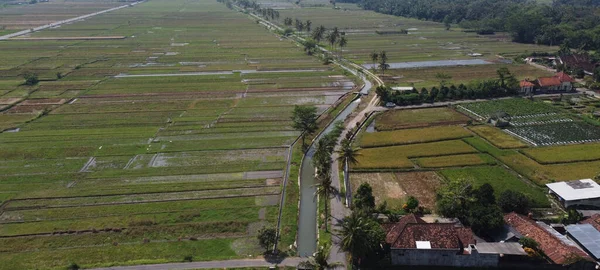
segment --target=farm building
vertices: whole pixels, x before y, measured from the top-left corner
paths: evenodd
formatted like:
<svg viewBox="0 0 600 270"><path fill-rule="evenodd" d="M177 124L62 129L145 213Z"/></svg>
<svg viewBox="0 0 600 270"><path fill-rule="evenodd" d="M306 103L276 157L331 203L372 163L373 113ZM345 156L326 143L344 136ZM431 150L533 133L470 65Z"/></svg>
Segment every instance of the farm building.
<svg viewBox="0 0 600 270"><path fill-rule="evenodd" d="M536 82L540 90L546 92L567 91L571 91L573 88L573 84L574 80L570 76L563 72L560 72L555 75L551 77L542 77L538 78Z"/></svg>
<svg viewBox="0 0 600 270"><path fill-rule="evenodd" d="M508 259L527 255L518 243L487 243L477 244L470 228L463 227L460 223L427 223L422 219L414 215L407 215L394 224L384 225L386 232L386 241L390 246L392 265L433 266L472 267L497 267L501 259Z"/></svg>
<svg viewBox="0 0 600 270"><path fill-rule="evenodd" d="M507 225L512 227L521 234L536 241L538 243L541 250L553 263L563 265L568 264L573 257L580 257L589 261L590 258L584 251L566 241L566 237L560 238L558 232L554 233L550 231L551 227L546 225L549 229L542 226L543 223L538 223L528 217L514 213L505 214L504 219Z"/></svg>
<svg viewBox="0 0 600 270"><path fill-rule="evenodd" d="M581 247L592 257L596 260L600 260L600 232L593 226L589 224L573 224L566 227L567 231L567 235L576 242Z"/></svg>
<svg viewBox="0 0 600 270"><path fill-rule="evenodd" d="M583 206L600 207L600 186L593 179L583 179L579 180L566 182L561 182L546 184L549 189L549 193L555 196L564 207L572 207Z"/></svg>

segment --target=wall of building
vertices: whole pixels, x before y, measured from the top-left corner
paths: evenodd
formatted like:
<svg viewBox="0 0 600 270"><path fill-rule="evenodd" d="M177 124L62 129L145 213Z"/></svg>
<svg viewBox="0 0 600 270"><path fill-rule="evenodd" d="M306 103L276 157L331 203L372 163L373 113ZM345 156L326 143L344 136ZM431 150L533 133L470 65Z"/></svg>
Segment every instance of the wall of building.
<svg viewBox="0 0 600 270"><path fill-rule="evenodd" d="M600 198L596 198L594 199L580 200L568 201L564 201L563 204L565 207L576 206L593 206L600 207Z"/></svg>
<svg viewBox="0 0 600 270"><path fill-rule="evenodd" d="M393 265L405 265L438 266L471 267L498 267L499 257L497 254L480 254L474 249L471 254L464 255L462 254L457 254L459 250L446 250L424 249L391 249L391 259Z"/></svg>

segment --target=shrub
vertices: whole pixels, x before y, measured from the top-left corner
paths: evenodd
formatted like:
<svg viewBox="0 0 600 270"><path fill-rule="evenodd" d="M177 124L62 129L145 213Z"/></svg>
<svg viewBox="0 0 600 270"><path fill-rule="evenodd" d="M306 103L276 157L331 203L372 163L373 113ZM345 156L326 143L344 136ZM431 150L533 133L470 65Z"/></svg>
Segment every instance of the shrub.
<svg viewBox="0 0 600 270"><path fill-rule="evenodd" d="M69 270L78 270L81 268L77 265L79 264L74 263L70 263L67 267L66 269Z"/></svg>
<svg viewBox="0 0 600 270"><path fill-rule="evenodd" d="M29 73L29 72L25 74L24 73L25 84L30 86L35 85L39 82L38 75L34 73Z"/></svg>
<svg viewBox="0 0 600 270"><path fill-rule="evenodd" d="M193 261L193 257L190 255L188 255L184 257L183 261L186 262L191 262Z"/></svg>

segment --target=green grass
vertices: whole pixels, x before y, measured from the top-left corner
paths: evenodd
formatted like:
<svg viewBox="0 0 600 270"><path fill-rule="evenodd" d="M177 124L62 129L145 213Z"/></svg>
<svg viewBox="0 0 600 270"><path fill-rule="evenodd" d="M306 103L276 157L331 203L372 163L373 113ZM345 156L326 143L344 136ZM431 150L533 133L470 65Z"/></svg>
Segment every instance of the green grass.
<svg viewBox="0 0 600 270"><path fill-rule="evenodd" d="M532 200L535 207L549 207L550 205L544 191L540 188L528 184L516 176L500 166L487 166L483 167L455 169L442 170L441 173L444 177L450 180L466 180L473 181L476 187L485 183L491 184L494 189L496 197L504 190L512 190L522 192Z"/></svg>

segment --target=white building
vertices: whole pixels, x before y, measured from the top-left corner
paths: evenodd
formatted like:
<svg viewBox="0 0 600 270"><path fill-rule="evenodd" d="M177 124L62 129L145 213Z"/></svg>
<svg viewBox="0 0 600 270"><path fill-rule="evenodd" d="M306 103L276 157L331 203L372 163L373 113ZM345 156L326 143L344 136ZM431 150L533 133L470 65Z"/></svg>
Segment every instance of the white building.
<svg viewBox="0 0 600 270"><path fill-rule="evenodd" d="M546 184L549 189L549 193L555 196L562 203L564 207L591 206L600 207L600 185L591 179L583 179L579 180L566 182L561 182Z"/></svg>

